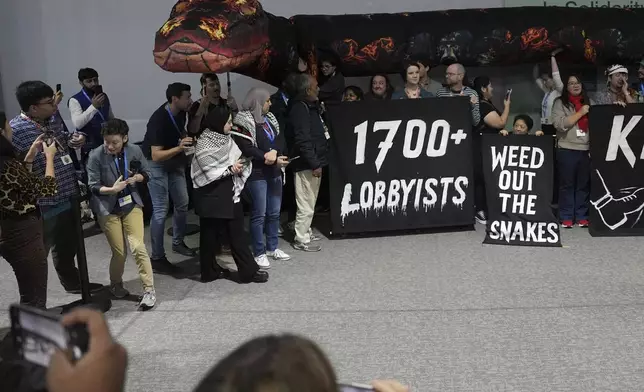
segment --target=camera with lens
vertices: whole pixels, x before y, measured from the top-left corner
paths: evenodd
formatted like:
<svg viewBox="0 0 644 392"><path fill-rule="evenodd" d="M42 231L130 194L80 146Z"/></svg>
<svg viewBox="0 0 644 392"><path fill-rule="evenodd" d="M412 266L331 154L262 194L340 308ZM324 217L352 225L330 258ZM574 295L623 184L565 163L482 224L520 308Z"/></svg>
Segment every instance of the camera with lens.
<svg viewBox="0 0 644 392"><path fill-rule="evenodd" d="M44 130L43 142L47 144L48 145L50 145L56 142L54 131L50 130L46 130L45 132Z"/></svg>

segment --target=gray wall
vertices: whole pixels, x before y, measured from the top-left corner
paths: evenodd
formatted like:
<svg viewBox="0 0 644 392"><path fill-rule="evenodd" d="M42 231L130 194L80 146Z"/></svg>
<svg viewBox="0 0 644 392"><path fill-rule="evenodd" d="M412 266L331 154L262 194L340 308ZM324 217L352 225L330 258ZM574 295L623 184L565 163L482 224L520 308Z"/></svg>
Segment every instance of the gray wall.
<svg viewBox="0 0 644 392"><path fill-rule="evenodd" d="M143 138L148 117L164 101L164 92L168 82L179 81L189 83L198 92L198 74L171 74L160 69L153 62L152 52L155 32L167 18L176 0L1 0L2 8L0 15L0 71L5 107L9 116L17 115L19 109L14 97L14 89L21 81L39 79L53 85L62 83L64 93L69 97L79 89L76 75L79 68L87 66L98 69L104 89L111 97L115 115L129 122L134 141ZM262 0L267 11L277 15L367 13L436 10L440 9L502 7L504 0L440 0L436 1L418 0L337 0L315 1L289 0ZM499 69L469 70L474 75L484 72L495 78L498 91L511 84L514 89L514 111L531 111L539 106L540 95L530 79L531 71L528 67L503 70L504 77L501 83ZM233 96L240 102L249 88L263 83L232 73ZM438 68L432 71L432 76L439 80L445 69ZM536 5L541 5L541 0L511 0ZM68 120L69 114L64 104L60 106L63 116ZM359 79L359 83L366 88L366 81Z"/></svg>

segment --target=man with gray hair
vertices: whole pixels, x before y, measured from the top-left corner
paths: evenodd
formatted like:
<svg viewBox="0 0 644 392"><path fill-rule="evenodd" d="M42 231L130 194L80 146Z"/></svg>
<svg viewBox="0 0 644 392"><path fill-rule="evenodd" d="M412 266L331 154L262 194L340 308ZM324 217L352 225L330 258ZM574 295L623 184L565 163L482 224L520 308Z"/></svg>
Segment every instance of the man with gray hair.
<svg viewBox="0 0 644 392"><path fill-rule="evenodd" d="M299 74L294 81L294 96L288 100L287 115L285 134L290 152L288 156L293 157L289 166L295 173L295 191L297 210L294 228L295 232L294 249L311 252L321 251L321 246L310 243L320 238L313 235L310 229L313 218L321 181L323 167L328 165L327 155L329 134L326 126L321 116L322 112L318 98L319 90L317 80L308 74Z"/></svg>

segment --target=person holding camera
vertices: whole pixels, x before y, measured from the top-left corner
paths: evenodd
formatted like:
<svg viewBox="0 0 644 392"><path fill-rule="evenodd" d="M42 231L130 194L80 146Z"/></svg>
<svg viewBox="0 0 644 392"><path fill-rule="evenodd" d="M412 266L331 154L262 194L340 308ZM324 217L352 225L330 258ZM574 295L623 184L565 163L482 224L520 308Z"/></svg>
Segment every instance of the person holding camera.
<svg viewBox="0 0 644 392"><path fill-rule="evenodd" d="M44 246L42 221L37 206L37 199L46 196L54 196L58 190L54 174L54 161L56 145L43 142L44 136L39 136L33 143L21 162L11 142L12 130L7 121L4 113L0 112L0 124L4 125L0 139L0 182L2 189L0 196L0 255L12 266L18 282L21 304L46 309L47 293L47 278L48 274L47 257ZM32 164L35 158L41 151L45 156L45 176L41 177L32 173Z"/></svg>
<svg viewBox="0 0 644 392"><path fill-rule="evenodd" d="M171 83L166 90L167 102L159 107L152 115L147 125L147 129L142 146L143 154L149 162L150 179L148 183L148 188L153 206L153 212L150 224L152 252L151 257L152 266L159 273L176 274L180 272L180 268L170 263L166 257L164 243L165 223L169 207L169 193L174 205L172 250L176 253L193 258L197 253L184 243L187 221L187 215L189 200L186 179L186 167L189 163L188 156L194 153L194 138L186 134L187 112L192 104L190 86L183 83Z"/></svg>
<svg viewBox="0 0 644 392"><path fill-rule="evenodd" d="M110 267L110 293L117 298L123 298L130 294L123 286L123 275L126 258L126 240L135 259L144 291L139 307L144 310L154 307L156 299L151 262L144 243L143 201L135 185L149 181L148 163L139 147L128 143L129 127L125 121L118 119L112 119L103 124L101 133L105 144L91 151L87 163L88 185L94 196L91 200L92 208L98 216L98 221L110 245L112 252Z"/></svg>
<svg viewBox="0 0 644 392"><path fill-rule="evenodd" d="M85 135L77 132L71 134L65 130L57 113L54 90L42 81L26 81L17 86L16 97L22 112L9 122L13 132L12 143L18 154L25 154L39 137L49 144L53 143L57 146L54 161L54 168L58 191L55 195L39 198L38 203L43 221L45 248L47 254L51 248L53 262L63 288L70 293L81 294L80 276L74 260L79 248L79 238L76 234L79 229L79 223L72 208L79 208L79 190L77 176L70 153L70 148L80 148L85 142ZM40 177L44 177L46 172L46 158L40 153L32 160L33 173ZM89 291L100 291L104 286L90 282Z"/></svg>

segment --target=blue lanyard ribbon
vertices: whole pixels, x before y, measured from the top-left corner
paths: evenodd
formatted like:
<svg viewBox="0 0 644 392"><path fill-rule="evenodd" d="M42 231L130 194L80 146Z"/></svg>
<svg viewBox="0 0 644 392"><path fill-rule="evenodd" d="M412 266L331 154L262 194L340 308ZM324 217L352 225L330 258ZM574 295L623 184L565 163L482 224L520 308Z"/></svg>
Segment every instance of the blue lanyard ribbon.
<svg viewBox="0 0 644 392"><path fill-rule="evenodd" d="M124 172L122 173L123 177L123 180L127 180L128 178L129 173L128 168L128 164L126 152L125 148L124 147L123 152ZM117 173L121 173L119 166L119 159L117 155L114 159L116 165Z"/></svg>
<svg viewBox="0 0 644 392"><path fill-rule="evenodd" d="M91 99L87 94L84 88L81 90L86 99L89 101L90 105L92 105L92 101ZM103 122L106 122L106 120L100 108L98 108L97 111Z"/></svg>
<svg viewBox="0 0 644 392"><path fill-rule="evenodd" d="M288 104L289 99L288 98L285 93L282 92L281 94L282 98L286 105L287 104Z"/></svg>
<svg viewBox="0 0 644 392"><path fill-rule="evenodd" d="M275 140L276 134L267 118L265 118L265 121L264 124L267 125L263 127L264 131L269 139L271 143ZM268 131L267 129L268 126Z"/></svg>
<svg viewBox="0 0 644 392"><path fill-rule="evenodd" d="M166 105L166 110L175 128L179 134L180 137L184 136L183 135L169 107L169 106Z"/></svg>
<svg viewBox="0 0 644 392"><path fill-rule="evenodd" d="M543 99L542 102L542 117L543 117L547 116L548 112L547 114L549 108L548 107L549 96L552 94L552 91L549 91L549 92L545 94Z"/></svg>

